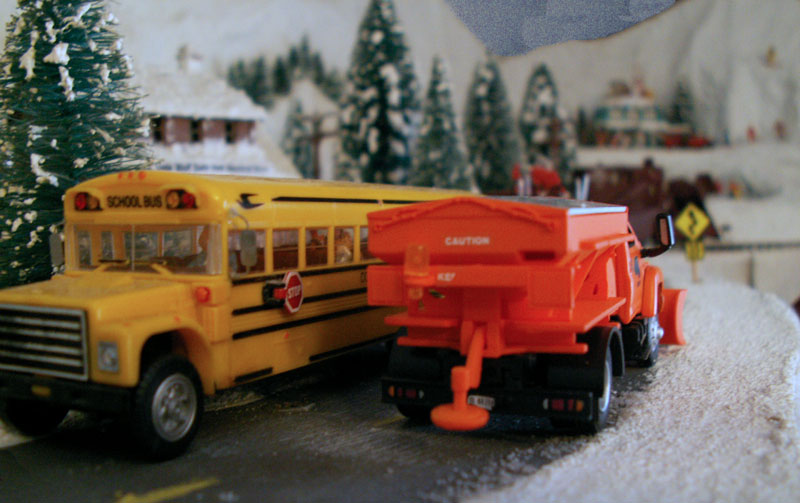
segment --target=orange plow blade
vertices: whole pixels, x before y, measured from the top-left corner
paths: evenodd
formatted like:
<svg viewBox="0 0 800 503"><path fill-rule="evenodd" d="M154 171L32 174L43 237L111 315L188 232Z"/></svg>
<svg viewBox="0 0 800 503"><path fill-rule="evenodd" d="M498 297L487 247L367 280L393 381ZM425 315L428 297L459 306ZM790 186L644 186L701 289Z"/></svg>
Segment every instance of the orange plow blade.
<svg viewBox="0 0 800 503"><path fill-rule="evenodd" d="M664 334L660 342L661 344L672 345L685 345L686 343L683 334L683 313L687 290L683 289L663 289L664 305L659 315L659 323L664 330Z"/></svg>

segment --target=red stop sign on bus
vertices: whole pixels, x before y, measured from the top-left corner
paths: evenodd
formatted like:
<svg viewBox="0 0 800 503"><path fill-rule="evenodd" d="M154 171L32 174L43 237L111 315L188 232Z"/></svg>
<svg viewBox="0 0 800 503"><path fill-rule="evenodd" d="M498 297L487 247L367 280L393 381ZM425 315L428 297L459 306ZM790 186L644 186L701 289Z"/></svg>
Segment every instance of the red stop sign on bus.
<svg viewBox="0 0 800 503"><path fill-rule="evenodd" d="M289 271L284 275L283 282L285 286L286 295L285 293L284 307L288 313L293 314L299 311L303 301L303 287L300 275L295 271Z"/></svg>

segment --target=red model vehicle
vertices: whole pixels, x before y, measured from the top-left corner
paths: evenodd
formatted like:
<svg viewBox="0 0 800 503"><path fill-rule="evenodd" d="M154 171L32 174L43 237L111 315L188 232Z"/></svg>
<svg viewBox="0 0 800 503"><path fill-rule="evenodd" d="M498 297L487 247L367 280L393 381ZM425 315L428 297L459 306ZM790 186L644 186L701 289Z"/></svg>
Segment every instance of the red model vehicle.
<svg viewBox="0 0 800 503"><path fill-rule="evenodd" d="M472 431L488 423L489 410L549 417L554 424L591 432L599 431L606 423L610 406L612 375L623 375L626 362L649 366L655 362L660 344L683 344L682 315L685 290L664 290L661 270L641 259L663 253L675 243L670 215L658 215L660 247L644 249L629 225L627 207L554 198L493 198L464 197L369 213L369 251L389 264L368 268L368 302L372 305L405 306L407 311L387 317L387 324L407 327L407 335L397 340L382 387L383 401L395 403L402 414L417 420L430 419L442 429Z"/></svg>

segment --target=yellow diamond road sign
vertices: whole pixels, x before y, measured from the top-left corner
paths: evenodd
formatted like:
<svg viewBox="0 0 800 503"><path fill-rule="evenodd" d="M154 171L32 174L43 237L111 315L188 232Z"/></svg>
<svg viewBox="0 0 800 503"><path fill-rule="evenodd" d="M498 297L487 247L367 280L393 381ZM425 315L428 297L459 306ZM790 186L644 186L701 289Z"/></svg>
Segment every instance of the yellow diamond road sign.
<svg viewBox="0 0 800 503"><path fill-rule="evenodd" d="M684 235L691 240L695 240L700 237L710 224L710 219L704 212L693 203L689 203L681 212L675 221L674 226Z"/></svg>

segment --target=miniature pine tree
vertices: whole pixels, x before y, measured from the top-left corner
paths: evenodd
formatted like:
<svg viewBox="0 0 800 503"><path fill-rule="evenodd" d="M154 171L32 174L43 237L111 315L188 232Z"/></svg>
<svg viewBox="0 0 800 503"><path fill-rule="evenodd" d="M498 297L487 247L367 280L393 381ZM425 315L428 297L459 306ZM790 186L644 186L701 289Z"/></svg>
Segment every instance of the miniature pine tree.
<svg viewBox="0 0 800 503"><path fill-rule="evenodd" d="M467 190L471 188L471 182L465 157L460 148L456 123L452 104L450 84L447 79L444 64L440 57L436 57L433 62L432 73L423 109L423 116L419 139L416 150L412 170L409 176L409 183L413 185L455 188Z"/></svg>
<svg viewBox="0 0 800 503"><path fill-rule="evenodd" d="M469 92L465 114L465 133L469 162L472 167L476 183L482 192L487 193L509 192L513 185L511 175L512 167L518 160L518 146L514 133L513 122L505 89L497 63L491 58L486 62L477 66Z"/></svg>
<svg viewBox="0 0 800 503"><path fill-rule="evenodd" d="M239 59L230 66L228 70L227 79L228 83L234 88L247 91L246 90L249 84L249 73L246 62L242 59Z"/></svg>
<svg viewBox="0 0 800 503"><path fill-rule="evenodd" d="M275 94L281 95L285 95L289 93L291 89L291 81L290 70L282 57L278 57L273 68L273 90Z"/></svg>
<svg viewBox="0 0 800 503"><path fill-rule="evenodd" d="M51 275L48 238L63 219L62 197L66 189L86 179L118 170L147 167L148 155L142 140L147 133L138 95L128 82L132 71L130 59L122 52L121 41L111 26L117 21L105 8L103 3L74 0L20 0L17 11L9 24L0 70L0 115L3 126L0 130L4 160L0 177L0 190L5 202L0 221L0 287L46 279Z"/></svg>
<svg viewBox="0 0 800 503"><path fill-rule="evenodd" d="M541 64L533 71L529 80L519 119L519 125L525 148L525 154L528 162L535 163L543 156L553 163L564 181L568 176L570 167L575 158L576 138L574 125L565 110L558 102L558 92L551 75L545 64Z"/></svg>
<svg viewBox="0 0 800 503"><path fill-rule="evenodd" d="M409 145L416 113L419 107L416 95L416 81L411 64L409 50L404 41L404 34L398 25L392 0L371 0L360 25L358 37L352 56L341 114L342 146L338 168L337 178L373 182L401 184L405 182L411 159Z"/></svg>
<svg viewBox="0 0 800 503"><path fill-rule="evenodd" d="M292 110L287 117L283 138L281 146L285 153L289 156L304 178L315 178L316 175L315 170L312 145L310 136L311 132L304 119L302 105L299 101L294 101Z"/></svg>
<svg viewBox="0 0 800 503"><path fill-rule="evenodd" d="M694 121L693 117L694 109L694 104L692 96L687 86L683 81L679 81L677 85L670 118L673 123L677 123L688 124L693 132L694 130Z"/></svg>
<svg viewBox="0 0 800 503"><path fill-rule="evenodd" d="M271 107L272 99L270 85L269 68L265 58L262 56L254 60L252 64L247 85L244 91L250 96L254 103L267 107Z"/></svg>

